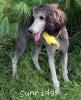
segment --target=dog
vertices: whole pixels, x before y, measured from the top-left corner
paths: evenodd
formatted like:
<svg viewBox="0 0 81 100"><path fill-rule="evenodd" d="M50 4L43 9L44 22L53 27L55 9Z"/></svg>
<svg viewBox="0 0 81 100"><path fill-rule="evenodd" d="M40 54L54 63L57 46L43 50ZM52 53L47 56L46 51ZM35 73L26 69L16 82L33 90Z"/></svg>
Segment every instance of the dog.
<svg viewBox="0 0 81 100"><path fill-rule="evenodd" d="M31 19L28 23L24 18L19 25L18 30L17 43L16 48L16 52L14 56L13 58L12 56L12 61L13 77L16 74L17 70L17 63L20 56L21 56L25 49L26 45L29 40L31 40L33 41L34 49L34 53L32 59L35 66L40 73L42 73L42 69L41 69L39 64L38 61L38 57L41 50L42 45L43 43L46 47L48 58L49 66L51 71L53 84L54 86L55 92L56 94L60 92L60 86L59 82L57 78L55 66L55 61L54 57L57 50L58 52L59 51L61 55L62 72L62 76L65 81L68 81L68 72L67 65L68 57L68 53L69 39L67 30L66 26L67 22L67 19L65 14L60 8L58 4L44 4L34 7L32 13L33 11L32 17L33 15L33 20L31 17ZM57 44L48 44L45 39L43 35L45 32L49 35L48 37L57 37L56 40L59 44L59 46L58 51L57 48ZM47 38L48 42L50 40Z"/></svg>

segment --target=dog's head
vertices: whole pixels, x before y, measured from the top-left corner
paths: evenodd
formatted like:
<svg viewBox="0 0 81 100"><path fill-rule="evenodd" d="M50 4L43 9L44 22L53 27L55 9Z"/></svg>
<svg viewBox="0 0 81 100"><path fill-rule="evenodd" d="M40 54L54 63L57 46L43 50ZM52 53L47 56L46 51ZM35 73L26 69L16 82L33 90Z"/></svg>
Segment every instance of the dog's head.
<svg viewBox="0 0 81 100"><path fill-rule="evenodd" d="M35 34L35 40L38 41L39 40L41 35L45 32L46 32L51 35L57 35L58 33L61 29L63 27L66 25L66 17L64 13L64 12L61 11L58 4L44 4L46 5L41 5L34 8L33 11L34 22L33 23L29 28L29 30L28 28L29 33Z"/></svg>

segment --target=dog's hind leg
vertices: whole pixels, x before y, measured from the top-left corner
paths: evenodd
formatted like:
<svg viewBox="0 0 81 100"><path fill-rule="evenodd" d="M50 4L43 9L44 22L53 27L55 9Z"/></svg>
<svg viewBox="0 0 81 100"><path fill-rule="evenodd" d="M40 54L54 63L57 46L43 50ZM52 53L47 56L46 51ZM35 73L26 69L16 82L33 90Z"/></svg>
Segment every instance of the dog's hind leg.
<svg viewBox="0 0 81 100"><path fill-rule="evenodd" d="M55 66L55 61L54 57L56 50L57 47L56 46L52 47L53 46L47 46L47 50L48 58L49 66L51 71L53 83L54 84L55 92L57 95L60 91L60 88L58 79L57 78Z"/></svg>
<svg viewBox="0 0 81 100"><path fill-rule="evenodd" d="M38 57L41 50L41 46L43 45L39 44L36 44L34 41L34 53L32 59L35 66L37 70L41 73L43 72L41 68L40 67L39 63L38 62Z"/></svg>
<svg viewBox="0 0 81 100"><path fill-rule="evenodd" d="M24 51L26 46L27 41L25 37L23 41L22 39L17 41L16 51L14 57L12 57L12 66L13 76L16 74L17 70L17 64L18 60Z"/></svg>
<svg viewBox="0 0 81 100"><path fill-rule="evenodd" d="M61 59L62 69L62 76L65 81L66 81L70 80L68 78L68 71L67 67L68 55L66 50L65 52L63 51L61 55Z"/></svg>
<svg viewBox="0 0 81 100"><path fill-rule="evenodd" d="M17 54L16 52L13 58L12 56L12 67L13 77L16 73L17 71L16 67L17 69L17 64L19 56L18 58Z"/></svg>
<svg viewBox="0 0 81 100"><path fill-rule="evenodd" d="M16 74L17 70L17 64L18 60L24 51L26 46L27 41L29 40L29 36L27 36L27 34L24 28L26 27L26 26L22 24L23 25L20 25L18 32L17 40L16 51L14 57L12 57L12 66L13 76Z"/></svg>

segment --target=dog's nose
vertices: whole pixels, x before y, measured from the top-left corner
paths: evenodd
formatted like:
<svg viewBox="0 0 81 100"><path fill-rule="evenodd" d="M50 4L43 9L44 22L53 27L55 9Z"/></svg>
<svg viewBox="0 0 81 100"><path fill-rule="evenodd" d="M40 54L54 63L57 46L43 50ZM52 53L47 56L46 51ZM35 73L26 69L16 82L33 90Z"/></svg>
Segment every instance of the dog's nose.
<svg viewBox="0 0 81 100"><path fill-rule="evenodd" d="M34 32L32 30L28 29L28 32L32 34Z"/></svg>

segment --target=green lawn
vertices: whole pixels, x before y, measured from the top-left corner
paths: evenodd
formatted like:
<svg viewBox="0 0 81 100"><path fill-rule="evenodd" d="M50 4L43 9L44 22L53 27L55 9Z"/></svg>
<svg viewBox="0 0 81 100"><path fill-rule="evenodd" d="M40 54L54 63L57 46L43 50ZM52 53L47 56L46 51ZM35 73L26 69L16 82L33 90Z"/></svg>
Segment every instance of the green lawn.
<svg viewBox="0 0 81 100"><path fill-rule="evenodd" d="M11 58L10 58L13 53L14 50L13 46L9 45L4 45L4 46L0 48L0 100L81 100L81 49L78 48L77 45L75 49L75 42L72 48L72 50L70 46L69 55L68 63L69 77L71 82L69 83L64 82L61 76L61 72L60 57L58 53L56 55L56 66L58 78L60 82L61 89L61 93L59 95L55 95L53 91L53 85L49 68L47 61L47 55L45 49L45 47L40 54L39 58L39 62L42 68L45 72L47 76L40 75L35 68L32 62L32 57L33 49L31 44L30 42L26 50L23 55L20 59L18 63L18 72L15 78L12 77L11 68ZM9 43L11 43L10 40ZM12 43L15 45L13 42Z"/></svg>

